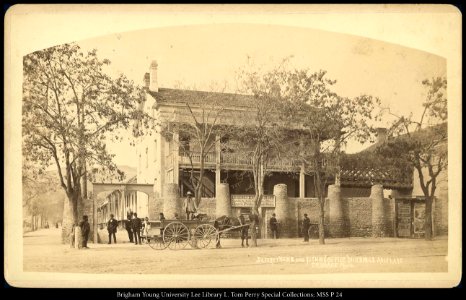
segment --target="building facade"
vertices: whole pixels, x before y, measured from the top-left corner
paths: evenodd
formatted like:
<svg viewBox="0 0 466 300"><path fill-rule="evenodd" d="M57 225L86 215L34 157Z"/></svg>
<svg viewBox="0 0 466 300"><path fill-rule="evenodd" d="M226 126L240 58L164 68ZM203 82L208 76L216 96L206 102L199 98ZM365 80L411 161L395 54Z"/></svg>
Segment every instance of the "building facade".
<svg viewBox="0 0 466 300"><path fill-rule="evenodd" d="M141 108L153 118L151 126L154 130L138 138L135 156L137 164L137 175L130 184L152 187L152 193L136 189L129 192L113 191L107 197L108 201L99 204L100 221L108 220L109 214L113 212L117 219L123 219L129 210L137 212L139 217L149 217L152 221L157 219L161 211L167 219L173 219L175 212L183 217L182 203L187 191L193 191L189 180L190 173L199 174L202 161L204 172L199 210L214 219L223 215L235 216L252 211L254 191L251 181L251 159L223 149L221 136L213 136L208 143L214 144L201 162L199 148L179 125L188 122L192 122L193 115L199 116L202 112L203 99L221 104L225 112L220 121L220 125L233 126L238 118L249 118L251 97L232 94L162 88L158 86L158 65L154 60L144 78L146 98ZM421 237L422 230L414 225L422 204L422 197L417 197L416 178L387 173L383 170L342 170L340 185L329 185L325 207L325 228L328 236L337 237L360 236ZM309 215L312 223L317 224L319 216L319 204L315 195L313 177L308 175L303 165L290 157L282 157L269 164L269 175L265 180L265 195L260 208L261 227L259 231L262 238L269 237L268 221L275 212L280 223L281 237L296 237L302 234L300 225L305 212ZM447 233L447 190L444 186L438 190L444 196L434 204L434 232L440 235ZM411 223L409 229L404 228L408 218ZM379 132L379 137L383 138L383 132Z"/></svg>

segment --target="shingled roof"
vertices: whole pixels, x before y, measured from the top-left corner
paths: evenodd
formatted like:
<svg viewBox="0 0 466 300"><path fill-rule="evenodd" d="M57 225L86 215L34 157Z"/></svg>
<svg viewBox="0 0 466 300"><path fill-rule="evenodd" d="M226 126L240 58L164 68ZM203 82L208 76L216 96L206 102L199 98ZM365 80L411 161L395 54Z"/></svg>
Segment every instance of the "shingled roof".
<svg viewBox="0 0 466 300"><path fill-rule="evenodd" d="M212 92L189 90L165 88L159 88L158 92L151 91L147 91L151 96L155 98L158 103L163 104L173 104L171 103L183 104L188 103L194 105L202 104L205 100L208 103L216 103L223 106L230 107L243 107L250 108L254 107L254 97L249 95L244 95L229 93Z"/></svg>

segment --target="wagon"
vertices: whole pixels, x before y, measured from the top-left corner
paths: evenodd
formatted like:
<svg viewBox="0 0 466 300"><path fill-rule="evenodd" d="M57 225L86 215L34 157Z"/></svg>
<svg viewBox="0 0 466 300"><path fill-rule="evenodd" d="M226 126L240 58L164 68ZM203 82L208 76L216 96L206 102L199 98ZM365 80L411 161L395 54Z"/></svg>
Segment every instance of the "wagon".
<svg viewBox="0 0 466 300"><path fill-rule="evenodd" d="M245 226L249 226L249 224L239 225L238 226L228 225L220 226L220 230L214 227L214 222L210 222L203 219L198 219L194 220L173 220L151 221L151 227L147 236L145 236L151 248L155 250L162 250L168 247L170 250L177 250L185 248L189 244L191 247L196 249L205 248L212 244L212 240L218 241L220 234L241 228Z"/></svg>
<svg viewBox="0 0 466 300"><path fill-rule="evenodd" d="M212 240L216 240L219 233L217 229L213 226L213 222L208 222L201 220L164 220L162 221L154 221L150 222L151 226L150 230L146 238L151 247L156 250L161 250L167 248L174 250L184 249L189 243L192 248L207 248L212 242Z"/></svg>

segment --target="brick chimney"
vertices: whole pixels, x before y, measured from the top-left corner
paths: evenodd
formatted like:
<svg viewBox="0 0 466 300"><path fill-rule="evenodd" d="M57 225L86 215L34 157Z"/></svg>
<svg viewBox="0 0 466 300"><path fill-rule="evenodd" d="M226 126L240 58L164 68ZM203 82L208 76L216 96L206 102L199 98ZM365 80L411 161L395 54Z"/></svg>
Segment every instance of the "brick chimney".
<svg viewBox="0 0 466 300"><path fill-rule="evenodd" d="M376 128L377 139L376 143L379 144L385 142L387 139L387 128Z"/></svg>
<svg viewBox="0 0 466 300"><path fill-rule="evenodd" d="M158 92L158 86L157 73L157 69L158 65L156 61L154 60L153 60L150 66L150 77L149 90L153 92Z"/></svg>

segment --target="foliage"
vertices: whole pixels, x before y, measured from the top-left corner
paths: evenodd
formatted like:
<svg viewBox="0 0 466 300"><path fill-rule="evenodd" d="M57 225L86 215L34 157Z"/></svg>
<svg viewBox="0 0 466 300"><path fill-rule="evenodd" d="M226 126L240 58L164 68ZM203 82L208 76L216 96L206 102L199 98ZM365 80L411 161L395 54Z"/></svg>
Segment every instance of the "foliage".
<svg viewBox="0 0 466 300"><path fill-rule="evenodd" d="M239 93L248 95L252 95L249 111L242 118L238 119L235 125L235 132L231 134L232 139L230 143L229 148L245 160L250 160L254 184L255 196L253 209L254 221L252 227L252 233L253 245L257 247L256 225L254 222L259 222L259 209L264 193L264 181L267 175L268 168L272 161L278 157L284 152L286 135L287 130L284 123L280 121L279 116L282 112L280 88L280 74L283 64L276 69L269 71L260 71L250 60L248 65L238 71Z"/></svg>
<svg viewBox="0 0 466 300"><path fill-rule="evenodd" d="M426 207L425 236L428 241L432 238L432 219L431 215L432 203L439 181L439 176L441 172L447 169L448 163L448 153L447 142L448 134L447 121L448 117L446 92L447 86L447 82L445 78L437 77L430 80L424 80L422 83L427 90L426 98L423 104L423 110L421 116L417 119L411 114L407 116L398 115L391 112L389 108L384 109L395 119L389 131L393 138L387 141L383 146L379 148L378 153L383 156L391 159L393 165L400 164L404 164L415 169L419 176L419 183L426 199Z"/></svg>
<svg viewBox="0 0 466 300"><path fill-rule="evenodd" d="M335 184L339 184L339 177L340 163L342 154L341 147L351 140L355 140L362 143L369 139L374 130L369 121L378 119L374 112L379 99L370 95L361 95L355 98L343 97L334 92L331 87L337 82L326 77L327 72L322 70L313 72L308 69L296 69L281 73L282 83L282 97L286 100L284 109L287 113L287 118L298 124L302 129L296 132L296 142L293 148L295 155L301 159L304 164L304 172L313 176L315 188L320 207L319 230L319 237L320 243L324 243L324 218L325 188L335 178Z"/></svg>
<svg viewBox="0 0 466 300"><path fill-rule="evenodd" d="M112 160L113 156L106 147L106 139L121 140L121 136L113 134L117 128L127 128L136 120L146 120L145 116L138 108L143 100L142 89L122 75L114 79L105 73L105 69L110 63L107 59L100 60L95 49L84 54L76 44L65 44L25 55L23 63L23 119L22 123L23 135L23 155L34 169L42 171L53 165L57 168L59 181L71 204L74 222L78 220L77 205L83 195L82 188L83 178L90 177L100 172L117 172L118 168Z"/></svg>

